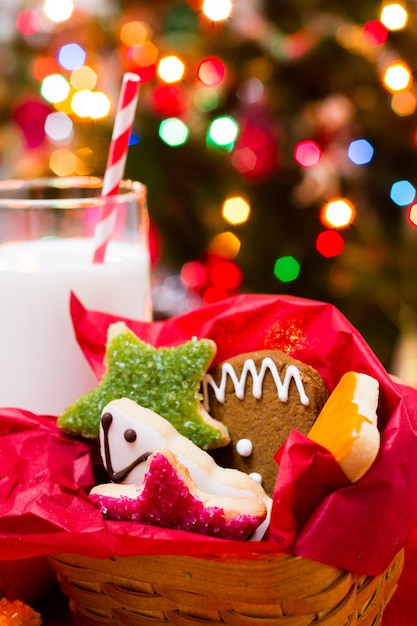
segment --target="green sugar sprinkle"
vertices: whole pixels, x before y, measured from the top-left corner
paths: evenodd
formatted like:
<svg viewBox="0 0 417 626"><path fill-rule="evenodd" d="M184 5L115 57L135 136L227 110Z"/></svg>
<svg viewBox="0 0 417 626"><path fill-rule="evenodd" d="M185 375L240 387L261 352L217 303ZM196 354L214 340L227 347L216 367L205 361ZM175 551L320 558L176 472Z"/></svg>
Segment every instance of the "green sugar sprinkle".
<svg viewBox="0 0 417 626"><path fill-rule="evenodd" d="M99 434L101 412L108 402L123 397L130 398L142 406L150 409L166 419L182 434L204 449L214 447L222 441L223 433L212 424L206 423L200 412L200 382L213 358L215 350L212 341L193 339L177 347L165 348L155 348L139 339L132 331L123 325L123 331L108 340L106 351L107 368L102 380L96 388L82 396L58 418L58 426L68 434L90 438L97 438Z"/></svg>

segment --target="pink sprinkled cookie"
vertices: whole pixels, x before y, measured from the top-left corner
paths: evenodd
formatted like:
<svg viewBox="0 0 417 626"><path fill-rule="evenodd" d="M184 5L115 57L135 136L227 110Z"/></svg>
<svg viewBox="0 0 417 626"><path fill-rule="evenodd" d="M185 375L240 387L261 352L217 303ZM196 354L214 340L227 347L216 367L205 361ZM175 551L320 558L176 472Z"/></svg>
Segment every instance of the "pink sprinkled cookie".
<svg viewBox="0 0 417 626"><path fill-rule="evenodd" d="M102 411L100 431L100 442L103 464L112 483L94 487L90 495L99 505L105 515L113 519L143 522L178 529L192 529L203 534L232 538L244 538L254 533L252 538L261 539L267 527L271 505L271 501L257 481L237 469L226 469L217 465L211 456L178 432L168 421L152 411L127 398L111 401Z"/></svg>
<svg viewBox="0 0 417 626"><path fill-rule="evenodd" d="M110 483L93 488L89 496L99 506L106 518L121 521L132 521L172 529L189 531L205 535L226 539L243 540L249 537L266 518L267 510L264 502L255 498L247 497L231 497L204 493L199 489L187 469L171 450L158 450L147 459L147 471L143 482L138 485L127 485Z"/></svg>

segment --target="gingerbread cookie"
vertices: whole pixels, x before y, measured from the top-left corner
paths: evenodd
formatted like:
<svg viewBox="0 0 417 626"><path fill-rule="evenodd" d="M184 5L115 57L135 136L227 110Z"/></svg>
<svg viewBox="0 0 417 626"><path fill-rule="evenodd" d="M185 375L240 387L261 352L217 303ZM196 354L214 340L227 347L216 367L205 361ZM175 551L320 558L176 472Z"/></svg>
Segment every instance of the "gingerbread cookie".
<svg viewBox="0 0 417 626"><path fill-rule="evenodd" d="M230 433L231 443L223 449L215 451L214 456L218 463L227 467L233 467L257 477L261 482L266 492L271 495L273 491L278 467L273 457L292 429L307 435L328 397L328 391L319 373L312 367L301 362L278 350L266 350L238 355L214 367L203 379L203 395L205 408L213 417L226 425Z"/></svg>

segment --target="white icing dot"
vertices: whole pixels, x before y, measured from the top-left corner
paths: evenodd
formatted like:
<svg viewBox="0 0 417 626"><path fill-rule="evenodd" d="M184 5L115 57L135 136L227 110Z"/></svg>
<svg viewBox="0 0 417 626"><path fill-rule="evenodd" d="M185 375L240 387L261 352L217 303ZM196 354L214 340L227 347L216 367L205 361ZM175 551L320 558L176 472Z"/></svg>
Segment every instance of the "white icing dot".
<svg viewBox="0 0 417 626"><path fill-rule="evenodd" d="M239 455L243 457L247 457L251 455L253 450L253 445L251 440L244 438L239 440L236 444L236 450Z"/></svg>
<svg viewBox="0 0 417 626"><path fill-rule="evenodd" d="M249 474L250 477L260 484L262 484L262 478L261 474L260 474L256 472L253 472Z"/></svg>

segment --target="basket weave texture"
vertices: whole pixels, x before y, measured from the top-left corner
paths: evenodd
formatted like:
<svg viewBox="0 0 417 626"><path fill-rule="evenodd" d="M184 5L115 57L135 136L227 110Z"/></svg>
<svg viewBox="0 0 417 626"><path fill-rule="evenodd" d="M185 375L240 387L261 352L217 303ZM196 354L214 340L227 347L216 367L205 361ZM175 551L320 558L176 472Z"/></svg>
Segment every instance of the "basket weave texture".
<svg viewBox="0 0 417 626"><path fill-rule="evenodd" d="M307 559L285 555L278 555L252 560L213 558L209 559L176 555L114 557L106 560L95 559L74 554L50 556L50 561L62 590L70 598L70 607L75 624L82 626L124 625L129 626L155 626L160 625L195 626L228 624L234 626L350 626L375 626L380 625L384 608L395 590L403 565L402 550L383 574L375 577L361 576Z"/></svg>

